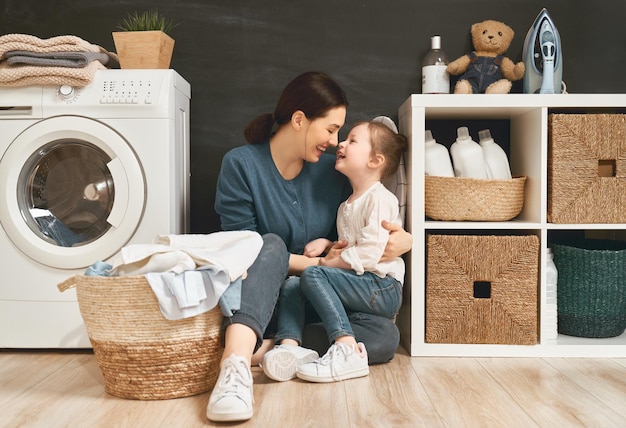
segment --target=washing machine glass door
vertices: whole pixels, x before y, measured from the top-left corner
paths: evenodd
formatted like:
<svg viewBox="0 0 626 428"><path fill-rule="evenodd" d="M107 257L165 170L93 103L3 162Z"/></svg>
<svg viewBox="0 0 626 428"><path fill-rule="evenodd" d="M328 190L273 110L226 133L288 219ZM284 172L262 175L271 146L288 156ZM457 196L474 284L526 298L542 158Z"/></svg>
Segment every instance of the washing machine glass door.
<svg viewBox="0 0 626 428"><path fill-rule="evenodd" d="M111 226L107 219L112 209L115 198L115 190L114 179L108 165L112 160L104 151L90 143L82 141L62 140L49 143L42 147L28 159L21 171L18 182L19 196L18 204L21 215L34 234L43 240L62 247L83 246L104 236Z"/></svg>
<svg viewBox="0 0 626 428"><path fill-rule="evenodd" d="M129 145L119 133L95 120L72 116L61 116L39 122L27 129L14 140L0 161L0 185L6 191L4 207L0 207L0 221L14 244L24 253L38 262L57 268L82 268L111 256L130 240L141 219L145 203L145 185L140 164Z"/></svg>

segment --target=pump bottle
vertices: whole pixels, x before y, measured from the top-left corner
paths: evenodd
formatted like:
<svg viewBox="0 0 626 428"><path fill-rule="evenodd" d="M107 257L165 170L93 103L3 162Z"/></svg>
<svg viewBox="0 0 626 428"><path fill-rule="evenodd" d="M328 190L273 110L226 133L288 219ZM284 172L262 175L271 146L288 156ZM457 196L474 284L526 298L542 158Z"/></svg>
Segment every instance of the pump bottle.
<svg viewBox="0 0 626 428"><path fill-rule="evenodd" d="M469 132L467 127L461 127L457 129L457 138L450 148L450 152L452 159L455 176L467 178L487 178L485 164L483 155L483 151L480 145L471 139Z"/></svg>
<svg viewBox="0 0 626 428"><path fill-rule="evenodd" d="M484 157L487 176L490 179L512 179L508 158L504 150L495 142L491 136L489 129L485 129L480 131L479 132L479 143L482 148Z"/></svg>
<svg viewBox="0 0 626 428"><path fill-rule="evenodd" d="M425 175L435 176L454 177L454 173L448 150L445 146L439 143L434 139L430 130L425 130L425 149L424 153L425 159Z"/></svg>
<svg viewBox="0 0 626 428"><path fill-rule="evenodd" d="M448 94L450 90L449 75L446 70L448 63L446 55L441 48L441 37L437 35L431 38L431 49L424 58L422 64L422 94Z"/></svg>

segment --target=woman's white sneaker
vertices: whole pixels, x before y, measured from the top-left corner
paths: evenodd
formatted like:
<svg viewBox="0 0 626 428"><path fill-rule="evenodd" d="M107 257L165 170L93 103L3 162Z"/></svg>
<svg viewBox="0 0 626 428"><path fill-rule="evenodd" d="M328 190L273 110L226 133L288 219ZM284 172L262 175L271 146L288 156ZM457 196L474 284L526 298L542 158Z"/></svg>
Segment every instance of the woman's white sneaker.
<svg viewBox="0 0 626 428"><path fill-rule="evenodd" d="M232 354L222 362L219 376L215 386L211 394L207 408L207 419L214 421L241 421L250 419L253 414L253 381L252 376L248 362L245 358Z"/></svg>
<svg viewBox="0 0 626 428"><path fill-rule="evenodd" d="M282 344L276 346L265 354L261 363L264 373L271 379L278 381L286 381L296 378L296 371L299 366L318 359L319 355L316 351L298 346Z"/></svg>
<svg viewBox="0 0 626 428"><path fill-rule="evenodd" d="M363 343L358 343L357 345L359 352L356 352L353 346L342 343L335 342L323 357L316 361L299 366L296 374L298 378L312 382L333 382L366 376L369 374L369 369L367 353Z"/></svg>

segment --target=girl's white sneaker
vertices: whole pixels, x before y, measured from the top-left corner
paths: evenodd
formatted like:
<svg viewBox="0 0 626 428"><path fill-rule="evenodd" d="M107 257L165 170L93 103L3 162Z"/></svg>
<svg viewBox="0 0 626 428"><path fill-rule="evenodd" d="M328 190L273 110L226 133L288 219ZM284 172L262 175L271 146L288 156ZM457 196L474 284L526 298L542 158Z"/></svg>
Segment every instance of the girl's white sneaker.
<svg viewBox="0 0 626 428"><path fill-rule="evenodd" d="M301 365L318 359L319 355L316 351L298 346L283 344L276 346L265 354L260 365L263 369L264 373L271 379L278 381L287 381L295 378L297 368Z"/></svg>
<svg viewBox="0 0 626 428"><path fill-rule="evenodd" d="M350 345L336 342L332 345L324 356L318 360L307 364L301 365L298 369L296 374L298 378L312 382L333 382L366 376L369 374L369 369L367 352L363 343L357 343L358 352Z"/></svg>

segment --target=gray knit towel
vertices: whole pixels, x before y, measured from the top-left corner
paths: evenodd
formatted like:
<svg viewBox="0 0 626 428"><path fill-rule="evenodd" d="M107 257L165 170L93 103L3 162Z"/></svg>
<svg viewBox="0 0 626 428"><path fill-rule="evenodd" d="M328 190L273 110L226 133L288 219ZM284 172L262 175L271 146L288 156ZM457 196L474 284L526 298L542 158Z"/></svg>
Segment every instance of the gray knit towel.
<svg viewBox="0 0 626 428"><path fill-rule="evenodd" d="M60 67L81 68L86 66L92 61L98 61L104 65L108 63L110 58L107 54L99 52L59 52L41 53L26 51L11 51L5 53L4 57L9 65L24 65L47 66Z"/></svg>

